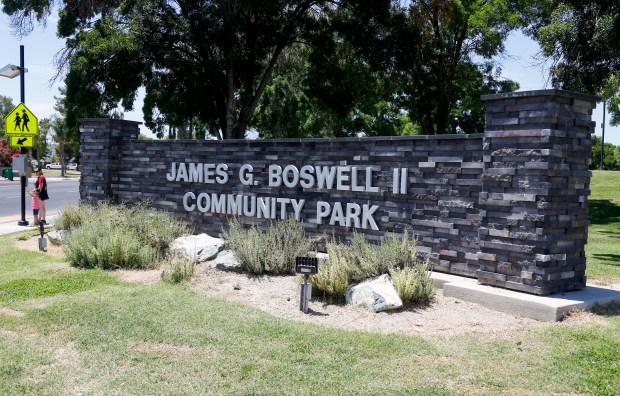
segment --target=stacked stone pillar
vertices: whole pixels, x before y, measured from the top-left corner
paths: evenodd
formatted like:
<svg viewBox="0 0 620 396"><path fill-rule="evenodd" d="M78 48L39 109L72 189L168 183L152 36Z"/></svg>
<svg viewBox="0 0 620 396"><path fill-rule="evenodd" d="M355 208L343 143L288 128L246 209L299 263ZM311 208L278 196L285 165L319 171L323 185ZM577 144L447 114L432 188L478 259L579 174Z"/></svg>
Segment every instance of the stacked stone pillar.
<svg viewBox="0 0 620 396"><path fill-rule="evenodd" d="M589 192L591 149L595 123L591 121L592 110L596 105L597 97L559 90L542 90L483 96L486 103L486 124L483 142L483 158L482 191L479 198L479 207L481 216L478 278L481 283L537 294L546 294L584 288L586 262L584 250L588 233L588 215L587 198Z"/></svg>
<svg viewBox="0 0 620 396"><path fill-rule="evenodd" d="M122 160L120 156L120 144L122 140L134 139L138 138L140 122L112 119L80 119L81 168L80 191L80 197L81 201L98 202L107 201L116 202L117 189L115 187L119 180L118 173L119 165Z"/></svg>

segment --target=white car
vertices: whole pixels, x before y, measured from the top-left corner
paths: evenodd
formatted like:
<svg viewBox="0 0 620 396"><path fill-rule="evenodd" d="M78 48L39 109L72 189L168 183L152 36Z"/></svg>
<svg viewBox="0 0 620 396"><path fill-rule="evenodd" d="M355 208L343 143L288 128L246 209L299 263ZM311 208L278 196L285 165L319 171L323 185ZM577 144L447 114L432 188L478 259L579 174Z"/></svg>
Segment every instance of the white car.
<svg viewBox="0 0 620 396"><path fill-rule="evenodd" d="M46 169L61 169L62 167L63 166L59 163L50 163L45 165Z"/></svg>
<svg viewBox="0 0 620 396"><path fill-rule="evenodd" d="M76 170L78 169L78 165L75 163L70 163L66 164L66 169L69 170Z"/></svg>

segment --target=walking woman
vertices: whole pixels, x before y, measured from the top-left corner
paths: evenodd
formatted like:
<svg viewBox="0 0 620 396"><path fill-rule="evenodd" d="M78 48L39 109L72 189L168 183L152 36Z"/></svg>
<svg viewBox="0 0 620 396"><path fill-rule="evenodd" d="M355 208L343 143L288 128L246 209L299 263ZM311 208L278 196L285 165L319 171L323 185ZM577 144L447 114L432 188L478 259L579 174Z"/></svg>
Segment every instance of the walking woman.
<svg viewBox="0 0 620 396"><path fill-rule="evenodd" d="M47 182L45 177L43 174L42 168L38 168L36 172L37 178L35 182L35 187L39 192L40 207L39 210L39 220L42 224L46 225L47 224L45 219L46 213L45 201L49 199L49 196L47 190Z"/></svg>

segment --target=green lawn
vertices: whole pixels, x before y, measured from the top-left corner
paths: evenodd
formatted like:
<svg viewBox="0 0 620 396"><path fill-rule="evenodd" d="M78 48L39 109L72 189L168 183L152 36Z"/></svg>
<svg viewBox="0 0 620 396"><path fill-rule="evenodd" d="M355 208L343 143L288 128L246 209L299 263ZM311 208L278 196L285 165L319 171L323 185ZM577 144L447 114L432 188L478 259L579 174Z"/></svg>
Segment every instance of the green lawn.
<svg viewBox="0 0 620 396"><path fill-rule="evenodd" d="M490 339L474 335L439 339L340 330L279 319L247 306L201 295L182 285L159 284L147 285L121 282L111 273L95 270L84 271L72 269L47 254L20 250L14 247L17 234L0 237L0 395L109 395L196 395L201 394L264 395L453 395L470 394L499 395L586 394L614 395L620 392L620 308L603 311L590 325L558 326ZM614 261L618 223L614 190L620 185L615 173L594 173L591 208L593 215L588 255L589 277L620 281L619 267Z"/></svg>
<svg viewBox="0 0 620 396"><path fill-rule="evenodd" d="M589 198L589 214L590 222L588 243L586 247L587 263L587 276L599 283L620 283L620 172L614 171L593 171L593 176L591 182L591 194Z"/></svg>
<svg viewBox="0 0 620 396"><path fill-rule="evenodd" d="M46 177L59 177L61 174L61 170L59 169L44 169L43 172ZM73 170L65 170L65 174L64 177L75 178L79 178L81 174L81 172ZM37 177L34 174L33 172L33 177Z"/></svg>

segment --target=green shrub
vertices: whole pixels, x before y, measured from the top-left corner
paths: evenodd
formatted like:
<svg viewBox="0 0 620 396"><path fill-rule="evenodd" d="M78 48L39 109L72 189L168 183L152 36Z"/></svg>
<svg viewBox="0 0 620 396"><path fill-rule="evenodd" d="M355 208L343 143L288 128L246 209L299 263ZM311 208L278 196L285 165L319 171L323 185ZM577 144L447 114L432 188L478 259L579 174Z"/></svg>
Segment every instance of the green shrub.
<svg viewBox="0 0 620 396"><path fill-rule="evenodd" d="M57 217L54 222L55 228L69 231L80 226L88 220L93 218L97 207L87 204L80 204L76 205L66 205L60 210Z"/></svg>
<svg viewBox="0 0 620 396"><path fill-rule="evenodd" d="M270 223L268 229L264 232L255 227L244 228L237 218L231 218L229 222L229 230L223 233L223 237L226 241L227 246L234 251L241 264L247 271L258 274L265 272L276 274L290 274L294 272L295 266L295 257L304 256L313 249L313 242L306 237L302 224L293 218L289 218L284 221Z"/></svg>
<svg viewBox="0 0 620 396"><path fill-rule="evenodd" d="M395 288L403 302L404 303L425 303L431 301L435 293L436 287L430 276L429 267L428 263L420 263L403 268L393 268L389 271Z"/></svg>
<svg viewBox="0 0 620 396"><path fill-rule="evenodd" d="M412 266L416 261L416 246L417 242L415 238L410 238L406 229L402 236L392 234L382 237L380 245L378 247L378 254L382 262L380 268L382 273L386 273L393 268L404 268Z"/></svg>
<svg viewBox="0 0 620 396"><path fill-rule="evenodd" d="M395 287L403 302L429 302L435 294L435 283L430 279L429 264L416 262L416 239L410 238L406 231L402 236L392 235L381 237L379 245L372 245L360 234L354 233L350 247L332 239L327 245L328 259L321 263L318 274L311 276L309 280L315 288L321 290L327 295L344 297L347 288L350 283L362 281L386 273L390 274Z"/></svg>
<svg viewBox="0 0 620 396"><path fill-rule="evenodd" d="M350 253L349 278L353 281L357 282L377 276L383 273L381 258L377 247L370 244L362 234L354 233L352 239ZM328 253L331 253L328 248Z"/></svg>
<svg viewBox="0 0 620 396"><path fill-rule="evenodd" d="M402 236L396 235L388 235L381 238L378 245L373 245L367 241L363 235L358 233L353 234L351 245L351 258L352 264L349 269L349 276L352 281L359 281L388 273L391 268L404 268L411 265L415 262L416 246L416 239L409 238L407 230Z"/></svg>
<svg viewBox="0 0 620 396"><path fill-rule="evenodd" d="M329 258L325 260L320 260L318 273L309 277L309 282L317 289L322 291L328 296L340 299L344 297L346 290L349 285L349 270L352 264L352 259L351 248L345 245L336 243L332 241L327 243L327 249L329 253Z"/></svg>
<svg viewBox="0 0 620 396"><path fill-rule="evenodd" d="M186 224L176 219L167 213L151 209L147 207L148 203L144 203L140 205L131 207L123 207L123 220L128 228L132 229L159 252L165 252L168 248L172 241L180 236L192 234L192 230L189 229Z"/></svg>
<svg viewBox="0 0 620 396"><path fill-rule="evenodd" d="M173 255L175 256L169 257L161 276L164 281L170 283L179 283L187 281L194 275L195 271L195 267L193 261L185 257L177 255Z"/></svg>
<svg viewBox="0 0 620 396"><path fill-rule="evenodd" d="M166 252L169 245L175 238L190 233L189 229L182 223L172 218L169 214L148 208L144 204L133 207L105 203L96 206L80 204L77 208L65 207L62 212L59 227L69 231L63 241L63 248L71 264L77 267L88 268L115 269L122 268L137 269L154 268Z"/></svg>

